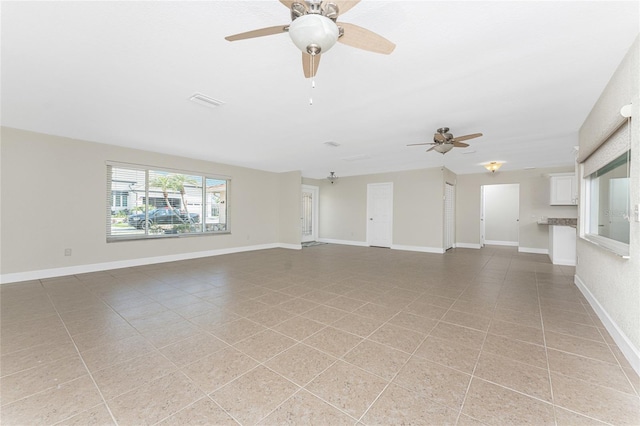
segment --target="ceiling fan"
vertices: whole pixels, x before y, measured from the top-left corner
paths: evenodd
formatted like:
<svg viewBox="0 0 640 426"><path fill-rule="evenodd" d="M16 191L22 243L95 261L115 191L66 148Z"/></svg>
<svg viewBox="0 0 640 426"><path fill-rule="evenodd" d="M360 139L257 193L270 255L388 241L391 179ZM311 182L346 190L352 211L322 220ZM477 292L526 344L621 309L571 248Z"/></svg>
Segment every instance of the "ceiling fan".
<svg viewBox="0 0 640 426"><path fill-rule="evenodd" d="M408 144L407 146L428 145L435 145L426 151L428 152L434 150L444 155L446 153L455 147L460 147L464 148L469 146L469 144L461 142L463 141L479 137L483 135L482 133L477 133L456 137L451 134L448 127L443 127L438 129L434 135L433 142L427 143Z"/></svg>
<svg viewBox="0 0 640 426"><path fill-rule="evenodd" d="M341 22L337 22L338 16L345 13L358 4L360 0L278 0L291 11L291 23L254 30L225 37L229 41L234 41L283 33L288 32L293 42L302 52L302 61L304 74L307 79L316 76L321 54L327 52L337 41L350 46L377 53L389 54L395 49L395 44L374 32L353 24Z"/></svg>

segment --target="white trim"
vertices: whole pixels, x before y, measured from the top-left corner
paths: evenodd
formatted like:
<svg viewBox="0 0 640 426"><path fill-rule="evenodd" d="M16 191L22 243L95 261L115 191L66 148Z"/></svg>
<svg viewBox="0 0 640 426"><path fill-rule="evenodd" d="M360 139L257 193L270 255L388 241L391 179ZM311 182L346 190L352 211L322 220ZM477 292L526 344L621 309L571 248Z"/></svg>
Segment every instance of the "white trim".
<svg viewBox="0 0 640 426"><path fill-rule="evenodd" d="M142 258L119 261L80 265L23 272L4 274L0 274L0 284L3 284L42 279L116 269L154 264L166 262L185 260L251 251L279 248L301 250L301 244L292 244L272 243L258 245L220 249L197 252L182 253L178 254L154 257Z"/></svg>
<svg viewBox="0 0 640 426"><path fill-rule="evenodd" d="M462 248L477 249L481 249L481 245L478 243L467 243L457 242L455 245L456 248Z"/></svg>
<svg viewBox="0 0 640 426"><path fill-rule="evenodd" d="M546 249L536 248L522 247L518 247L518 252L526 253L543 254L548 255L550 250Z"/></svg>
<svg viewBox="0 0 640 426"><path fill-rule="evenodd" d="M486 246L487 245L492 245L509 246L513 246L517 247L519 242L515 241L508 241L490 240L486 240L486 238L484 242Z"/></svg>
<svg viewBox="0 0 640 426"><path fill-rule="evenodd" d="M320 242L332 244L348 245L355 246L369 247L369 246L366 242L358 241L354 241L344 240L334 239L320 238L316 241Z"/></svg>
<svg viewBox="0 0 640 426"><path fill-rule="evenodd" d="M541 254L548 255L550 250L546 249L538 248L522 247L518 246L518 252L524 253Z"/></svg>
<svg viewBox="0 0 640 426"><path fill-rule="evenodd" d="M556 260L551 259L552 263L552 264L556 265L565 266L576 266L576 260L574 259L554 259Z"/></svg>
<svg viewBox="0 0 640 426"><path fill-rule="evenodd" d="M591 292L578 275L574 275L574 282L578 288L582 293L596 313L613 339L638 375L640 373L640 350L633 345L633 344L606 311Z"/></svg>
<svg viewBox="0 0 640 426"><path fill-rule="evenodd" d="M395 244L390 247L394 250L399 250L419 252L430 253L442 254L446 251L442 248L430 247L415 246L405 245L395 245Z"/></svg>

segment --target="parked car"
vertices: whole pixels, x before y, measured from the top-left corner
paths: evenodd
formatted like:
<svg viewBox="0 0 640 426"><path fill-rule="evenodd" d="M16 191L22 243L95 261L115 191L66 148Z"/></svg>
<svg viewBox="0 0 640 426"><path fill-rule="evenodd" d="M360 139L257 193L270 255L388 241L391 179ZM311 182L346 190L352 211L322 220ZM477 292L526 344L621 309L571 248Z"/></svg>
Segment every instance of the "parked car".
<svg viewBox="0 0 640 426"><path fill-rule="evenodd" d="M166 208L159 208L148 211L148 217L143 213L128 215L127 221L130 225L138 229L143 229L155 225L190 224L199 223L199 215L195 213L183 213L176 209Z"/></svg>

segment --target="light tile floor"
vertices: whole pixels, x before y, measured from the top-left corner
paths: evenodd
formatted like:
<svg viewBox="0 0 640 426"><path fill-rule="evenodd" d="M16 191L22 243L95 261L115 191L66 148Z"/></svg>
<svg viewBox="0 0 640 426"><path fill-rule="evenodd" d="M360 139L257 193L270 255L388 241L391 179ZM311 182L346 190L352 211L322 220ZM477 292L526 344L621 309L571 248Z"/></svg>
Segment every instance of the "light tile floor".
<svg viewBox="0 0 640 426"><path fill-rule="evenodd" d="M513 248L456 249L442 255L321 244L298 251L276 249L102 272L1 286L1 424L6 425L67 424L254 424L383 425L412 424L507 425L532 424L640 424L640 381L573 282L573 268L553 266L545 255L521 254Z"/></svg>

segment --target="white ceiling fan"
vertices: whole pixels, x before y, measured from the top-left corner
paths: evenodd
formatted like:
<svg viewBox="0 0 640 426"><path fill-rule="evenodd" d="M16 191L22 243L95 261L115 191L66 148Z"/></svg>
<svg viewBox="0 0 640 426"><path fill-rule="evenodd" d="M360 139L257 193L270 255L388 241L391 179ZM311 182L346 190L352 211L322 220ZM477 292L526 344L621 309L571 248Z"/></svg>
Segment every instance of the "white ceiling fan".
<svg viewBox="0 0 640 426"><path fill-rule="evenodd" d="M302 61L304 74L307 79L316 75L320 59L320 55L327 52L336 42L376 53L389 54L394 50L395 44L381 36L371 31L351 23L337 22L338 16L345 13L358 4L360 0L333 0L329 1L315 0L278 0L291 10L291 23L254 30L225 37L229 41L234 41L278 34L288 32L293 42L302 52Z"/></svg>
<svg viewBox="0 0 640 426"><path fill-rule="evenodd" d="M408 144L407 146L434 145L425 152L428 152L434 150L439 153L444 154L448 152L455 147L459 147L464 148L470 145L461 141L463 141L483 136L483 133L477 133L456 137L451 134L448 127L443 127L438 129L434 135L433 142L425 143Z"/></svg>

